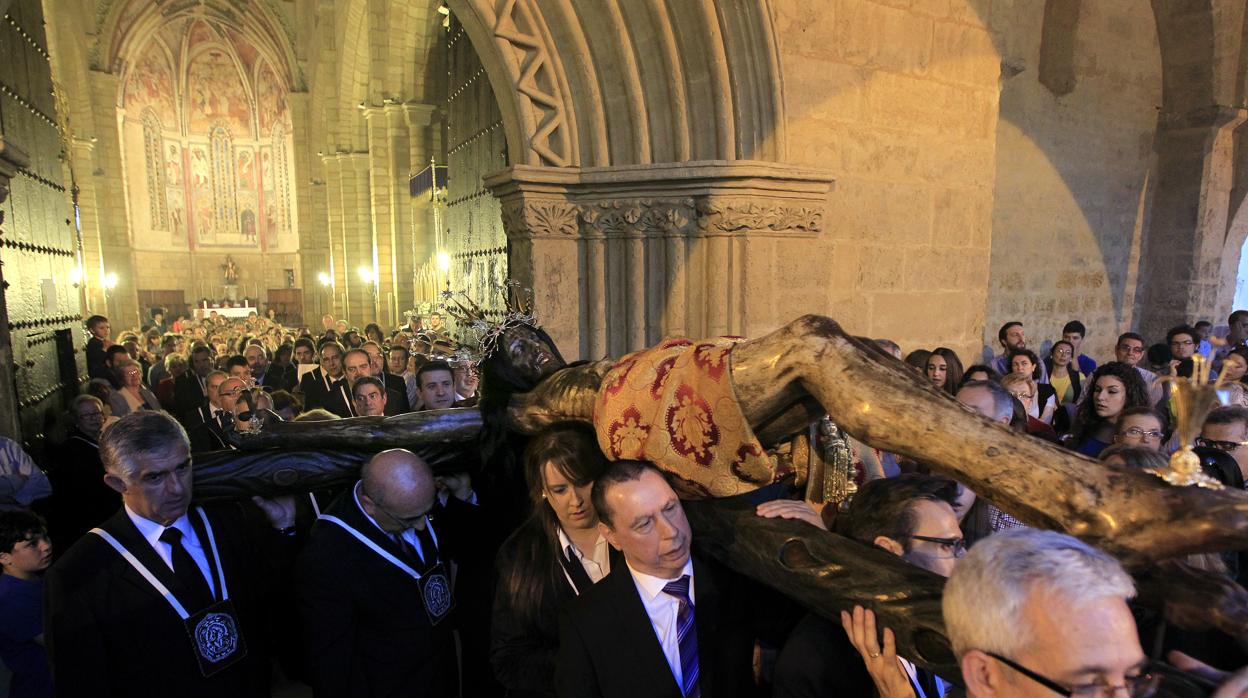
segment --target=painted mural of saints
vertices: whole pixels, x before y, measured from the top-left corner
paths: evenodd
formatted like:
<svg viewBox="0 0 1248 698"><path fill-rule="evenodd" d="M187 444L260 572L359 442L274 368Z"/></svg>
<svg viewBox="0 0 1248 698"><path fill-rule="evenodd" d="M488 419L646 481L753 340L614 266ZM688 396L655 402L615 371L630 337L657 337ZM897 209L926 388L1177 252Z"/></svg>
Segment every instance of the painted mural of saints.
<svg viewBox="0 0 1248 698"><path fill-rule="evenodd" d="M210 165L205 151L201 148L193 148L191 162L192 184L197 189L205 189L209 187L211 182L210 177Z"/></svg>
<svg viewBox="0 0 1248 698"><path fill-rule="evenodd" d="M181 187L183 166L178 144L169 144L165 160L166 184L172 187Z"/></svg>
<svg viewBox="0 0 1248 698"><path fill-rule="evenodd" d="M238 154L238 172L239 186L244 189L255 189L254 176L254 159L252 151L243 149Z"/></svg>
<svg viewBox="0 0 1248 698"><path fill-rule="evenodd" d="M256 218L255 213L248 209L243 211L240 217L240 225L241 231L244 241L250 244L256 244L257 238Z"/></svg>

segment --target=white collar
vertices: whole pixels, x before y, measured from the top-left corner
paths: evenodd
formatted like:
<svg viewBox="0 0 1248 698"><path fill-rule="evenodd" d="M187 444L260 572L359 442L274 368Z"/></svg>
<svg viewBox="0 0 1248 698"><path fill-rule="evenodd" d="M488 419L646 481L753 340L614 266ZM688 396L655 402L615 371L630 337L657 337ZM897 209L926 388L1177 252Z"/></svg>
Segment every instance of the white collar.
<svg viewBox="0 0 1248 698"><path fill-rule="evenodd" d="M560 548L568 558L574 557L581 560L585 560L585 555L579 550L567 535L561 526L556 526L557 534L560 544ZM595 553L601 546L608 545L605 539L600 533L594 545ZM597 556L591 553L590 559L595 559Z"/></svg>
<svg viewBox="0 0 1248 698"><path fill-rule="evenodd" d="M643 573L635 569L626 559L626 563L637 587L647 596L647 600L653 602L663 591L665 586L676 579L665 579ZM682 569L681 576L687 575L690 579L689 596L692 603L696 605L696 600L694 592L692 560L691 556Z"/></svg>
<svg viewBox="0 0 1248 698"><path fill-rule="evenodd" d="M177 528L183 535L183 541L199 541L191 524L188 515L184 513L169 526L165 526L144 517L136 513L126 504L124 508L129 518L138 529L143 538L153 546L162 543L160 536L168 528Z"/></svg>

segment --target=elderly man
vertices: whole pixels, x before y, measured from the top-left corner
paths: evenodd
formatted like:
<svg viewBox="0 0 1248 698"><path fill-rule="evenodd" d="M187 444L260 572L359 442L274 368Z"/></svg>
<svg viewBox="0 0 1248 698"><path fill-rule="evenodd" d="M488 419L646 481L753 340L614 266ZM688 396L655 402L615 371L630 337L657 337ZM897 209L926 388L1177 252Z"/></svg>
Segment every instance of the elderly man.
<svg viewBox="0 0 1248 698"><path fill-rule="evenodd" d="M443 510L435 526L428 516L435 504L437 492L432 471L420 457L401 448L378 453L362 467L361 480L328 508L315 526L297 564L296 591L303 618L313 691L319 697L413 695L454 697L459 692L453 636L457 600L451 583L461 583L452 572L456 558L468 541L460 537L473 513L470 506L456 500Z"/></svg>
<svg viewBox="0 0 1248 698"><path fill-rule="evenodd" d="M269 371L270 358L267 349L261 345L251 344L246 347L243 354L251 377L255 385L264 389L269 392L285 388L284 376L280 370Z"/></svg>
<svg viewBox="0 0 1248 698"><path fill-rule="evenodd" d="M952 647L960 663L968 698L1023 698L1059 695L1147 695L1141 690L1156 686L1156 680L1144 671L1147 661L1139 642L1135 623L1127 602L1135 593L1133 582L1113 558L1070 536L1050 531L1020 530L1000 533L980 541L954 570L943 592L943 613Z"/></svg>
<svg viewBox="0 0 1248 698"><path fill-rule="evenodd" d="M753 695L752 659L755 635L750 629L750 604L742 603L736 577L725 569L691 556L692 533L679 499L657 467L637 461L617 461L595 481L591 499L600 518L599 529L610 544L623 554L626 565L614 565L606 577L578 597L561 617L555 683L558 696L676 698L695 695L738 696Z"/></svg>
<svg viewBox="0 0 1248 698"><path fill-rule="evenodd" d="M189 440L193 452L220 450L233 448L225 437L226 432L233 429L233 413L236 401L245 386L242 380L218 371L209 375L206 381L209 404L199 409L200 420L189 431Z"/></svg>
<svg viewBox="0 0 1248 698"><path fill-rule="evenodd" d="M843 613L840 625L813 614L806 616L791 633L777 661L773 696L780 698L870 695L873 687L880 696L914 696L918 698L941 698L947 682L896 654L890 630L884 629L884 647L877 642L874 613L857 606L852 613ZM882 549L933 573L947 578L966 549L953 507L957 496L957 485L951 481L912 474L867 482L853 499L843 533L862 544ZM780 500L759 505L759 513L765 515L778 508L804 504ZM801 517L817 525L820 519Z"/></svg>
<svg viewBox="0 0 1248 698"><path fill-rule="evenodd" d="M1155 405L1162 399L1162 387L1157 382L1158 375L1151 371L1138 365L1146 352L1147 348L1144 338L1139 334L1132 332L1126 332L1119 336L1115 346L1115 359L1120 362L1132 367L1136 370L1149 388L1150 404ZM1092 391L1088 389L1083 391L1079 397L1080 403Z"/></svg>
<svg viewBox="0 0 1248 698"><path fill-rule="evenodd" d="M387 359L389 373L400 378L404 381L404 390L409 402L409 406L415 409L419 404L418 386L416 380L415 374L410 367L410 359L411 355L409 349L403 343L396 343L388 350Z"/></svg>
<svg viewBox="0 0 1248 698"><path fill-rule="evenodd" d="M46 575L46 641L58 696L268 696L269 676L263 597L293 554L294 501L253 499L263 517L228 506L221 508L192 507L192 462L187 434L177 422L162 412L140 411L126 416L106 430L100 442L107 484L121 494L124 509L75 544Z"/></svg>

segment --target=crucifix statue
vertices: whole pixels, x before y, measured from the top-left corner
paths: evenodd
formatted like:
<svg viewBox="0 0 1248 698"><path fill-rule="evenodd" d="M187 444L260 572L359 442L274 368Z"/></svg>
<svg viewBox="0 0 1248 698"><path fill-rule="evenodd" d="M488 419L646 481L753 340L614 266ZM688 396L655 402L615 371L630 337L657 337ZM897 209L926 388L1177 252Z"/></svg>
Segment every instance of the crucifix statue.
<svg viewBox="0 0 1248 698"><path fill-rule="evenodd" d="M435 470L447 446L474 441L486 458L503 445L508 434L531 434L551 423L573 419L593 424L608 457L652 459L674 477L694 528L695 546L832 619L855 604L868 605L897 636L898 652L945 676L958 675L940 615L942 579L883 552L799 522L759 518L736 496L769 485L780 475L766 451L826 415L859 441L922 462L962 483L1025 524L1073 534L1113 554L1137 577L1142 600L1182 627L1214 627L1240 638L1248 628L1248 594L1231 580L1187 566L1177 559L1190 554L1248 548L1248 493L1172 486L1149 474L1106 465L990 422L936 389L900 361L848 335L830 318L805 315L766 335L748 340L669 341L622 358L567 365L548 335L525 312L512 312L506 321L490 329L480 364L484 387L478 407L312 423L266 422L257 434L241 435L241 450L195 459L197 496L235 496L296 491L351 477L365 453L400 446L431 453Z"/></svg>
<svg viewBox="0 0 1248 698"><path fill-rule="evenodd" d="M238 268L231 256L227 256L224 262L221 266L224 274L224 281L226 285L233 285L238 283Z"/></svg>

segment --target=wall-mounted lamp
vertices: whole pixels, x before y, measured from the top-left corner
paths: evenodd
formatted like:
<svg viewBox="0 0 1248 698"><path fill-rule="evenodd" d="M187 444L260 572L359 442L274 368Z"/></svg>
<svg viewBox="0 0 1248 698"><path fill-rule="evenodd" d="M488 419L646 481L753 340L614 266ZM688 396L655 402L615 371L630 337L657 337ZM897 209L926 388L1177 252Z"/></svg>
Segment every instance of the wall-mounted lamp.
<svg viewBox="0 0 1248 698"><path fill-rule="evenodd" d="M103 284L105 289L112 290L116 288L119 282L119 276L114 272L108 272L103 279Z"/></svg>
<svg viewBox="0 0 1248 698"><path fill-rule="evenodd" d="M318 279L321 285L325 287L328 287L332 285L332 280L330 276L325 272L318 272Z"/></svg>
<svg viewBox="0 0 1248 698"><path fill-rule="evenodd" d="M448 272L451 264L451 259L449 254L444 251L440 251L435 256L435 261L438 269L443 273Z"/></svg>
<svg viewBox="0 0 1248 698"><path fill-rule="evenodd" d="M373 283L374 279L374 275L372 269L366 266L362 266L358 268L358 273L362 281L366 283Z"/></svg>

